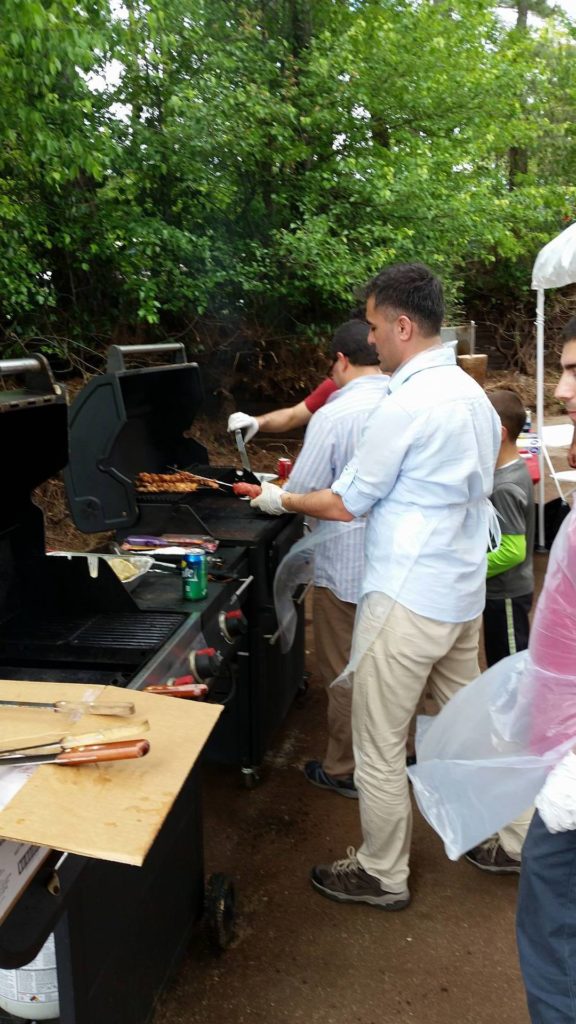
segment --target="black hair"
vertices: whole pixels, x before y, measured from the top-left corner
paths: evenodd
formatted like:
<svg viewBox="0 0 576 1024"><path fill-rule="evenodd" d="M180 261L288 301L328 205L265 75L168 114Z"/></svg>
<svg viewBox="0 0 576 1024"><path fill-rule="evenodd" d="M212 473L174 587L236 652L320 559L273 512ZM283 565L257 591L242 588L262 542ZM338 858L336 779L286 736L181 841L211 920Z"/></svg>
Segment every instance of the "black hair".
<svg viewBox="0 0 576 1024"><path fill-rule="evenodd" d="M335 331L330 344L330 355L335 359L339 352L348 357L352 365L359 366L379 366L379 358L375 347L368 342L370 328L368 324L359 320L351 320L338 327Z"/></svg>
<svg viewBox="0 0 576 1024"><path fill-rule="evenodd" d="M514 391L507 389L497 389L486 395L497 412L502 423L507 429L509 442L515 442L522 430L526 417L525 407L519 395Z"/></svg>
<svg viewBox="0 0 576 1024"><path fill-rule="evenodd" d="M439 334L444 316L444 302L442 282L428 267L420 262L395 264L382 270L365 285L362 294L365 301L372 296L376 307L386 306L413 319L424 336L433 336Z"/></svg>

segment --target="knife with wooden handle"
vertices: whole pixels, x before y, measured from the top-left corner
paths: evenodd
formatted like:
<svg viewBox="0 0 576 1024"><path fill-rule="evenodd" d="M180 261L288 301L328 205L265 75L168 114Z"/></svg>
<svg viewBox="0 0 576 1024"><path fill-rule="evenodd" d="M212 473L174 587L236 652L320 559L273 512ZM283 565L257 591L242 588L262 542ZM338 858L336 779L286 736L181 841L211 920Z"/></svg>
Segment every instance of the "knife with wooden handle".
<svg viewBox="0 0 576 1024"><path fill-rule="evenodd" d="M48 764L74 766L139 758L144 756L149 752L150 744L146 739L133 739L113 743L91 744L49 754L38 754L26 756L9 756L0 760L0 767L9 766L26 766Z"/></svg>
<svg viewBox="0 0 576 1024"><path fill-rule="evenodd" d="M135 711L135 705L131 702L120 702L116 703L106 702L75 702L63 700L52 702L45 702L10 700L0 700L0 708L5 707L29 709L51 710L55 712L68 714L77 712L98 715L106 715L122 717L127 717L133 715Z"/></svg>
<svg viewBox="0 0 576 1024"><path fill-rule="evenodd" d="M27 756L31 752L52 751L56 753L72 748L89 745L110 743L128 739L142 738L142 734L148 732L150 727L147 719L139 718L118 726L88 733L63 736L43 743L21 743L16 747L0 749L0 768L6 757L12 756Z"/></svg>

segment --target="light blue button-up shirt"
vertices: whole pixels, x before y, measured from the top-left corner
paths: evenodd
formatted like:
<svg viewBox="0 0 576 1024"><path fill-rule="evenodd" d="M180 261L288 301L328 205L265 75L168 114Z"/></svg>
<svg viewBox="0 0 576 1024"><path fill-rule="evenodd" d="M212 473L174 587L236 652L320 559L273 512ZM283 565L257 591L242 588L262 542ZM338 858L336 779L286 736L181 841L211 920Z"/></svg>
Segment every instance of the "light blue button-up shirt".
<svg viewBox="0 0 576 1024"><path fill-rule="evenodd" d="M420 615L446 622L467 622L482 612L485 600L486 551L488 542L489 502L501 436L499 418L480 386L457 366L453 351L440 346L425 350L402 365L390 379L389 395L370 418L356 453L332 487L354 517L367 515L365 572L361 590L362 595L374 591L385 593Z"/></svg>

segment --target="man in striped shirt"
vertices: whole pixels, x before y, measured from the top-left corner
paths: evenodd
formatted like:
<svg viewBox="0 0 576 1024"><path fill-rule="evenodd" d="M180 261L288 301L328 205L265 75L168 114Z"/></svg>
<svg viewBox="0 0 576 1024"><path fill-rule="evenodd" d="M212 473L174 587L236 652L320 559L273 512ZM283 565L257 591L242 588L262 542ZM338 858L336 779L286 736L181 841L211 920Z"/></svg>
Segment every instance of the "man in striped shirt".
<svg viewBox="0 0 576 1024"><path fill-rule="evenodd" d="M317 666L328 695L328 742L323 761L308 761L303 770L311 783L348 797L358 798L353 779L354 763L351 732L351 712L352 690L341 686L330 688L330 684L342 671L348 662L357 601L363 576L365 519L356 522L331 524L331 538L316 549L315 558L313 621ZM387 394L389 376L381 373L375 348L368 343L369 325L354 319L342 325L336 331L331 342L331 375L337 389L314 415L307 429L304 444L285 489L294 493L305 493L331 487L354 453L367 420Z"/></svg>

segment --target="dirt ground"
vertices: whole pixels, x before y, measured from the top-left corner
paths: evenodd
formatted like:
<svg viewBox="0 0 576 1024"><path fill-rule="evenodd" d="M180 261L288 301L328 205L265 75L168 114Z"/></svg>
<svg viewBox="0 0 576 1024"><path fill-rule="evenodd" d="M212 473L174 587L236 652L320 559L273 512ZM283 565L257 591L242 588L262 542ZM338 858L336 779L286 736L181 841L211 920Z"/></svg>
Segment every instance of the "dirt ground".
<svg viewBox="0 0 576 1024"><path fill-rule="evenodd" d="M426 1020L427 1024L529 1024L513 936L517 878L485 875L465 861L449 862L440 841L416 811L411 868L412 905L402 912L387 913L365 906L338 905L315 893L308 878L311 865L345 856L347 847L360 845L358 803L310 786L301 772L305 760L323 753L325 697L316 678L313 642L308 629L307 660L311 686L303 705L292 708L266 759L262 784L252 792L242 788L238 770L208 766L204 769L205 872L222 871L232 877L237 889L238 933L232 947L216 956L199 930L183 966L156 1009L154 1024L403 1024ZM546 563L546 555L535 556L539 590ZM564 449L551 451L556 468L566 468ZM547 497L555 496L548 481Z"/></svg>

